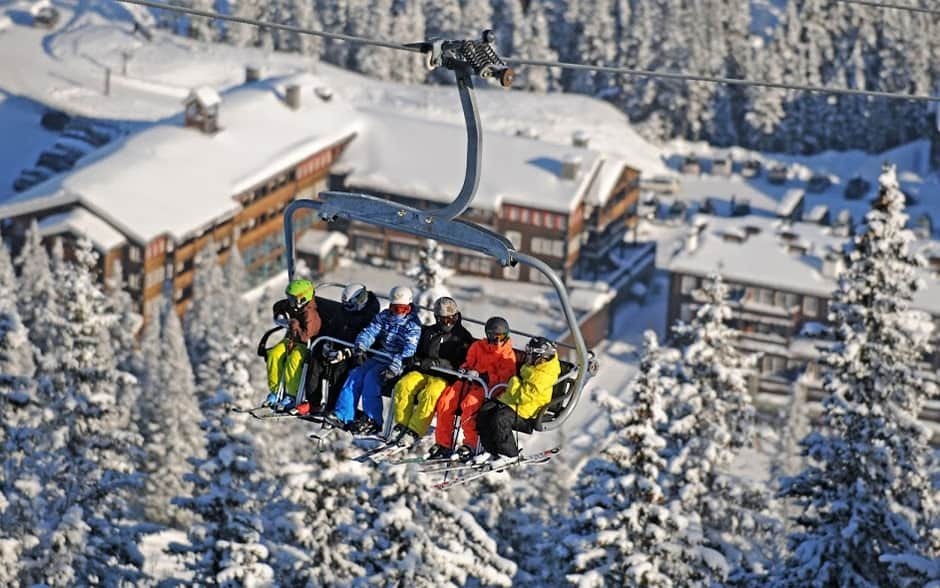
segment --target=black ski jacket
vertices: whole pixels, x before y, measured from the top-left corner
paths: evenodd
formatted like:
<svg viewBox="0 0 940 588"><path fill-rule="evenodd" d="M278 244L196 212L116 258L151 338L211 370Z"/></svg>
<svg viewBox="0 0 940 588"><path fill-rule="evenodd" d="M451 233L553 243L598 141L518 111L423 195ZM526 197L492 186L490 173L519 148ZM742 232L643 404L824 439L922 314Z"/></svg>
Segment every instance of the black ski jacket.
<svg viewBox="0 0 940 588"><path fill-rule="evenodd" d="M423 326L417 349L414 368L418 367L422 359L431 359L437 367L455 370L464 363L469 347L476 340L462 324L460 314L458 313L458 320L449 332L443 330L438 323L428 326Z"/></svg>
<svg viewBox="0 0 940 588"><path fill-rule="evenodd" d="M316 297L323 325L320 331L321 335L328 336L354 343L358 334L367 326L378 313L380 309L379 301L373 292L369 291L368 301L361 311L350 311L343 309L340 302L324 298Z"/></svg>

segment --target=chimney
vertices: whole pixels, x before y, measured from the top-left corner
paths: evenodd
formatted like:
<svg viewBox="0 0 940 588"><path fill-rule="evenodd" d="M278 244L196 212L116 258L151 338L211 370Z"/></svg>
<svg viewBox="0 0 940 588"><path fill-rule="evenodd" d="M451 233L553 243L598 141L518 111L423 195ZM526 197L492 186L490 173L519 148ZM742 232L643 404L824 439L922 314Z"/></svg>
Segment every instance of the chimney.
<svg viewBox="0 0 940 588"><path fill-rule="evenodd" d="M259 81L261 77L261 71L259 67L253 66L246 66L245 71L245 83L251 83Z"/></svg>
<svg viewBox="0 0 940 588"><path fill-rule="evenodd" d="M580 156L570 155L563 158L561 170L561 177L564 179L572 180L577 177L581 162Z"/></svg>
<svg viewBox="0 0 940 588"><path fill-rule="evenodd" d="M844 265L842 255L835 251L827 251L823 258L822 271L823 276L827 278L833 279L837 278L840 272L844 269Z"/></svg>
<svg viewBox="0 0 940 588"><path fill-rule="evenodd" d="M292 84L285 87L285 101L289 107L295 110L299 109L301 104L301 86L294 84Z"/></svg>
<svg viewBox="0 0 940 588"><path fill-rule="evenodd" d="M220 96L212 87L202 86L192 90L184 102L185 109L184 113L186 126L198 128L207 134L216 133L219 129L219 109L221 102Z"/></svg>
<svg viewBox="0 0 940 588"><path fill-rule="evenodd" d="M320 86L314 89L316 95L324 102L329 102L333 96L333 92L331 88L324 86Z"/></svg>
<svg viewBox="0 0 940 588"><path fill-rule="evenodd" d="M587 148L589 143L590 138L587 132L581 130L577 130L572 136L572 146L580 148Z"/></svg>

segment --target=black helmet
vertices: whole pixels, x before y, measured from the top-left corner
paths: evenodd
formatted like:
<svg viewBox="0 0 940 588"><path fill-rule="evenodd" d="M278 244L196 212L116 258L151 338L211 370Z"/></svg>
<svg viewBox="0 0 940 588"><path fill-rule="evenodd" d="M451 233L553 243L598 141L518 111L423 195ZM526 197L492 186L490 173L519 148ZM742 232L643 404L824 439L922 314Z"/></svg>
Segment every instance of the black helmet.
<svg viewBox="0 0 940 588"><path fill-rule="evenodd" d="M543 337L534 337L526 344L526 362L532 364L539 363L537 362L551 360L556 354L556 348L553 342Z"/></svg>
<svg viewBox="0 0 940 588"><path fill-rule="evenodd" d="M492 344L500 343L509 338L510 332L508 321L505 319L499 316L488 319L484 328L487 341Z"/></svg>

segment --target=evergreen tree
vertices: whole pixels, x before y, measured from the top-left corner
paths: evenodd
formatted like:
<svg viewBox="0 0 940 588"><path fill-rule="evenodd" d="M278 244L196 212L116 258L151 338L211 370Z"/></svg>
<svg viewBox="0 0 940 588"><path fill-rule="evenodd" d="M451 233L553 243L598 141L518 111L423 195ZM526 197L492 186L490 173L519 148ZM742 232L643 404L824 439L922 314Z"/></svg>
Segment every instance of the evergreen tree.
<svg viewBox="0 0 940 588"><path fill-rule="evenodd" d="M148 475L144 500L149 519L183 528L192 522L191 517L185 512L171 505L171 498L183 495L192 487L184 481L184 474L190 470L187 457L203 455L204 439L198 426L200 410L191 368L179 319L176 313L171 290L167 289L160 312L147 324L142 343L144 359L143 395L140 405L141 429L145 439L147 456L146 469Z"/></svg>
<svg viewBox="0 0 940 588"><path fill-rule="evenodd" d="M63 263L54 277L56 283L69 284L68 290L54 300L56 312L38 317L37 328L55 334L55 354L45 354L37 367L38 395L45 404L22 479L30 481L30 507L41 520L35 528L37 535L23 555L23 582L44 582L54 586L96 582L114 584L139 579L140 555L134 546L137 529L130 523L133 519L127 504L129 491L140 485L136 447L141 444L131 419L133 378L117 369L108 332L116 317L107 313L106 298L95 282L96 256L87 240L81 239L75 249L75 263Z"/></svg>
<svg viewBox="0 0 940 588"><path fill-rule="evenodd" d="M696 295L702 303L689 324L680 323L673 328L673 337L682 355L677 376L679 383L676 394L669 399L668 411L670 418L668 426L672 444L665 450L674 483L667 493L700 516L707 546L716 549L729 559L743 548L737 545L741 540L731 531L748 526L744 519L753 517L754 513L740 507L736 499L738 492L736 484L720 471L729 466L740 449L749 445L754 411L747 386L746 372L752 364L751 358L744 358L733 346L736 335L725 323L732 315L727 300L727 289L718 275L712 277Z"/></svg>
<svg viewBox="0 0 940 588"><path fill-rule="evenodd" d="M415 300L420 307L431 308L438 297L451 296L450 292L444 284L444 279L453 272L443 266L443 251L436 241L429 239L419 253L418 264L406 271L406 275L414 279L418 293ZM420 314L425 324L434 322L433 312L421 311Z"/></svg>
<svg viewBox="0 0 940 588"><path fill-rule="evenodd" d="M349 459L358 452L344 441L338 441L315 456L312 464L293 464L285 469L284 484L277 494L285 500L271 507L279 512L271 514L280 539L297 548L284 553L280 564L281 574L289 583L315 585L377 584L418 586L473 585L510 585L516 566L497 554L494 542L468 513L452 505L432 489L425 478L402 466L382 466L378 469Z"/></svg>
<svg viewBox="0 0 940 588"><path fill-rule="evenodd" d="M34 369L33 354L26 329L22 323L16 304L16 295L18 285L9 253L0 236L0 379L6 379L9 386L16 388L26 385L26 380L32 377Z"/></svg>
<svg viewBox="0 0 940 588"><path fill-rule="evenodd" d="M790 536L790 555L778 574L779 585L921 586L940 578L937 505L928 467L928 430L916 420L925 401L938 395L936 387L918 374L919 365L928 349L931 322L921 313L908 310L913 294L923 286L916 269L924 262L909 251L912 235L905 227L904 196L899 190L894 166L886 167L880 178L880 193L848 255L848 267L840 277L830 312L839 345L824 357L827 368L821 428L804 438L802 454L812 461L800 475L783 479L780 494L793 500L800 510L800 530Z"/></svg>
<svg viewBox="0 0 940 588"><path fill-rule="evenodd" d="M217 390L204 404L206 418L202 423L206 436L208 457L191 459L195 471L185 477L196 487L193 496L181 496L173 500L175 504L194 513L201 521L190 530L187 545L174 545L175 550L193 553L198 557L192 566L197 585L258 586L272 584L274 577L273 569L268 565L269 551L262 538L263 524L260 511L266 495L265 485L256 465L252 440L241 419L233 417L229 405L251 394L248 373L242 357L235 350L221 357ZM244 344L235 337L226 348L233 350Z"/></svg>
<svg viewBox="0 0 940 588"><path fill-rule="evenodd" d="M33 220L27 232L25 241L15 261L19 274L19 287L17 291L17 305L20 317L29 331L30 340L37 351L37 362L40 355L52 346L52 333L44 332L39 326L38 317L55 312L56 291L53 281L50 258L43 244L37 221Z"/></svg>
<svg viewBox="0 0 940 588"><path fill-rule="evenodd" d="M392 5L392 20L391 29L397 37L403 40L416 39L425 39L425 18L422 5L422 0L395 0ZM423 58L408 53L395 51L390 57L391 69L391 80L406 83L416 83L424 81L428 74Z"/></svg>
<svg viewBox="0 0 940 588"><path fill-rule="evenodd" d="M558 61L558 54L550 47L549 28L549 22L542 3L532 3L527 13L520 24L516 42L514 44L516 52L528 59L551 61ZM529 67L524 69L519 77L522 87L532 91L544 92L554 89L556 84L553 70L549 68L541 68Z"/></svg>
<svg viewBox="0 0 940 588"><path fill-rule="evenodd" d="M574 489L572 534L563 540L571 556L565 559L569 580L587 586L615 585L626 586L683 586L701 583L712 574L704 572L704 555L709 552L700 549L700 538L694 530L697 519L694 511L686 511L681 501L671 501L660 481L669 474L665 471L666 462L661 454L670 441L657 431L667 420L663 397L676 383L673 366L678 358L659 347L654 333L647 331L639 375L631 387L631 400L629 404L605 394L599 401L610 413L612 435L601 456L590 460L585 466Z"/></svg>
<svg viewBox="0 0 940 588"><path fill-rule="evenodd" d="M215 380L219 371L223 342L235 333L236 325L234 318L226 312L231 308L231 293L226 291L223 271L219 268L215 244L211 241L196 255L192 303L186 314L185 321L185 335L190 361L195 373L197 388L207 390L215 388Z"/></svg>
<svg viewBox="0 0 940 588"><path fill-rule="evenodd" d="M109 313L115 315L118 319L111 327L110 332L114 353L118 359L118 369L138 376L142 371L141 359L137 343L137 336L143 324L143 318L139 311L139 307L125 288L122 265L119 261L114 264L113 272L106 282L106 288L108 304L107 308Z"/></svg>

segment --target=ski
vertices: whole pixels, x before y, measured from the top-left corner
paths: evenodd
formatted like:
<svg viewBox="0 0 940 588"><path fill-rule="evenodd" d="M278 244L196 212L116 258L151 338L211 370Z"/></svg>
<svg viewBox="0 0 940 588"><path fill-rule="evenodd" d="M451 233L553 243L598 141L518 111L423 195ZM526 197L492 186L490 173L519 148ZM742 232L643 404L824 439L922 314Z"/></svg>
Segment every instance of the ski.
<svg viewBox="0 0 940 588"><path fill-rule="evenodd" d="M474 464L469 468L458 468L461 469L469 469L470 471L461 476L435 484L434 487L439 490L444 490L464 484L492 473L502 471L520 465L525 465L546 463L556 455L560 450L559 446L554 448L530 455L521 455L514 459L494 467L488 463L480 464Z"/></svg>
<svg viewBox="0 0 940 588"><path fill-rule="evenodd" d="M261 420L276 418L282 418L294 416L287 412L278 412L271 408L272 407L262 405L260 406L247 409L235 406L230 408L232 411L240 414L247 414L256 419ZM258 412L262 410L266 410L269 412L260 413Z"/></svg>
<svg viewBox="0 0 940 588"><path fill-rule="evenodd" d="M395 444L385 443L384 444L370 450L354 458L357 461L362 462L371 461L375 462L380 461L407 451L409 447Z"/></svg>

